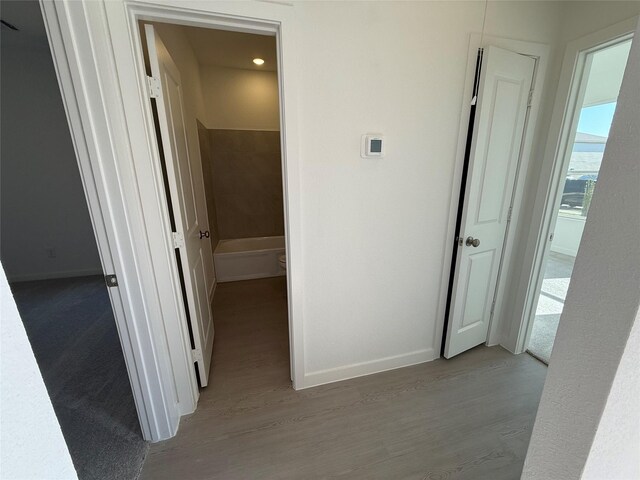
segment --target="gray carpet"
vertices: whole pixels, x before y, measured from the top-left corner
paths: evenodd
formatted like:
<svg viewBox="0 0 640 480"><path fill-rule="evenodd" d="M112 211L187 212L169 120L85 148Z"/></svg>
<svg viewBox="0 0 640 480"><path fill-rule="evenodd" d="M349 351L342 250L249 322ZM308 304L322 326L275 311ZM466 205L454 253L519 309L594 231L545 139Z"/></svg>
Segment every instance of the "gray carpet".
<svg viewBox="0 0 640 480"><path fill-rule="evenodd" d="M544 278L538 302L533 326L527 350L535 357L547 364L549 363L553 346L569 285L575 258L553 252L550 252L545 268Z"/></svg>
<svg viewBox="0 0 640 480"><path fill-rule="evenodd" d="M535 357L547 364L549 363L552 350L560 318L560 314L552 314L548 315L536 315L529 343L528 350Z"/></svg>
<svg viewBox="0 0 640 480"><path fill-rule="evenodd" d="M106 287L101 276L77 278L15 283L11 286L29 338L80 479L137 479L149 447L142 438L129 381Z"/></svg>

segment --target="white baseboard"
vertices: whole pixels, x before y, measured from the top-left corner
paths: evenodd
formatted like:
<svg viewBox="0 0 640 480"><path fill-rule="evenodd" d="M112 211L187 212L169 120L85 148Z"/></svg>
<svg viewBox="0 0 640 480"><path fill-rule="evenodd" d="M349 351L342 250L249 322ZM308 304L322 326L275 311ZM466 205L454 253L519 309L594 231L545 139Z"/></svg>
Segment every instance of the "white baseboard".
<svg viewBox="0 0 640 480"><path fill-rule="evenodd" d="M103 275L103 271L100 269L91 268L93 269L87 269L51 272L47 272L24 274L14 275L8 276L9 283L18 282L42 280L88 276L97 275Z"/></svg>
<svg viewBox="0 0 640 480"><path fill-rule="evenodd" d="M439 357L434 352L433 347L404 354L334 368L307 373L304 376L303 385L297 385L298 390L335 382L382 372L395 369L432 361Z"/></svg>

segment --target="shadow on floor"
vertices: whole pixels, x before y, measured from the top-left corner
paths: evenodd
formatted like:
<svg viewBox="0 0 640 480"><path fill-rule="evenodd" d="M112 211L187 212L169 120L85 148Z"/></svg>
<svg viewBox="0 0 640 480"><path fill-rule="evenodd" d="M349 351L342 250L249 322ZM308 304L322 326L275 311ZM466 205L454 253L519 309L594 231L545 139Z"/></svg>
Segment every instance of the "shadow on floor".
<svg viewBox="0 0 640 480"><path fill-rule="evenodd" d="M103 276L13 283L11 287L26 330L75 466L80 479L134 479L138 476L149 446L142 438L129 380L110 302Z"/></svg>

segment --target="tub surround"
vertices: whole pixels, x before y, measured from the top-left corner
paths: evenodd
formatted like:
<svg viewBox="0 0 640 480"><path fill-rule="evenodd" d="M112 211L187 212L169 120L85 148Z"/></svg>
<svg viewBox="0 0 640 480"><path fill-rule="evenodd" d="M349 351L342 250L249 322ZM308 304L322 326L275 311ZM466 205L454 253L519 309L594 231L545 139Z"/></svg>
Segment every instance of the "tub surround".
<svg viewBox="0 0 640 480"><path fill-rule="evenodd" d="M279 131L210 129L209 133L212 177L219 239L235 239L284 235L283 196L280 145L280 135Z"/></svg>

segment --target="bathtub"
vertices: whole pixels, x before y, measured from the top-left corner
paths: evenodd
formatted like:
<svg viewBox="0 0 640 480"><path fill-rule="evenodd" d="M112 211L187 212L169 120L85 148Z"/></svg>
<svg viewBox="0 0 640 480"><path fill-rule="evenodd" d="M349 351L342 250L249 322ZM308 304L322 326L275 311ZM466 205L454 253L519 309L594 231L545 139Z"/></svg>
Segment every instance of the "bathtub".
<svg viewBox="0 0 640 480"><path fill-rule="evenodd" d="M214 262L217 282L227 282L285 275L286 271L279 266L278 256L285 253L285 236L274 236L272 237L261 237L220 240L214 251Z"/></svg>

